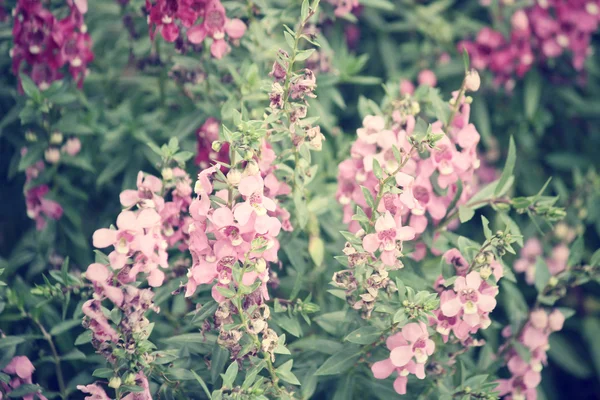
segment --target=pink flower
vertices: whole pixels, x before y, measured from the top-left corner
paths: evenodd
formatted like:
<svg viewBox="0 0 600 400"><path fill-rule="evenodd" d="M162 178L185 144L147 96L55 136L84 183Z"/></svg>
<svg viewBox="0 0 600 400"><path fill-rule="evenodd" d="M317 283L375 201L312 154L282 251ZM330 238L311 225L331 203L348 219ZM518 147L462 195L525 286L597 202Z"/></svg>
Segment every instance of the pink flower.
<svg viewBox="0 0 600 400"><path fill-rule="evenodd" d="M12 375L16 374L19 378L24 379L31 379L32 374L35 369L33 365L30 361L26 356L16 356L4 367L3 372Z"/></svg>
<svg viewBox="0 0 600 400"><path fill-rule="evenodd" d="M79 139L77 138L70 138L72 139L68 139L64 146L63 145L62 150L71 156L75 156L76 155L80 152L81 148L81 143Z"/></svg>
<svg viewBox="0 0 600 400"><path fill-rule="evenodd" d="M466 277L459 276L454 283L454 290L458 296L440 305L444 316L454 316L458 314L461 309L466 316L470 316L469 321L473 326L479 323L479 314L490 312L496 307L496 301L494 297L486 293L480 289L483 282L478 272L474 271L466 275Z"/></svg>
<svg viewBox="0 0 600 400"><path fill-rule="evenodd" d="M86 386L82 385L77 385L77 389L84 393L88 394L90 395L85 397L85 400L110 400L110 397L106 393L103 388L98 385L94 383Z"/></svg>
<svg viewBox="0 0 600 400"><path fill-rule="evenodd" d="M454 248L449 250L444 253L443 257L446 263L454 266L456 271L457 275L465 275L469 268L469 264L466 260L462 255L458 249Z"/></svg>
<svg viewBox="0 0 600 400"><path fill-rule="evenodd" d="M120 195L120 202L125 207L131 207L137 204L144 207L154 208L157 204L157 193L161 192L162 188L162 181L157 177L150 175L145 175L141 170L137 176L137 190L124 190Z"/></svg>
<svg viewBox="0 0 600 400"><path fill-rule="evenodd" d="M437 85L437 79L433 71L429 70L424 70L419 73L418 77L418 81L419 85L434 87Z"/></svg>
<svg viewBox="0 0 600 400"><path fill-rule="evenodd" d="M389 355L393 365L400 367L407 365L413 358L417 364L424 364L429 356L435 351L435 344L429 337L426 325L422 322L418 323L410 323L404 326L400 334L395 335L389 338L396 345Z"/></svg>
<svg viewBox="0 0 600 400"><path fill-rule="evenodd" d="M397 393L402 394L406 394L407 376L412 373L419 379L425 379L425 364L429 356L432 355L435 349L435 343L429 337L426 325L423 322L406 324L401 331L389 337L386 342L387 346L390 351L390 357L384 360L374 363L371 368L375 379L386 379L395 371L398 375L393 385Z"/></svg>
<svg viewBox="0 0 600 400"><path fill-rule="evenodd" d="M514 270L518 272L526 272L526 280L528 284L533 284L535 277L535 267L536 261L538 256L542 255L543 251L541 244L538 239L534 238L529 238L525 243L523 247L520 252L520 258L515 262L514 266Z"/></svg>
<svg viewBox="0 0 600 400"><path fill-rule="evenodd" d="M263 195L264 189L264 182L261 176L249 176L242 179L238 189L241 194L246 197L246 201L238 204L235 208L234 213L236 219L241 225L245 225L253 215L256 218L254 223L257 232L261 234L269 232L269 235L276 236L281 228L281 224L278 219L267 215L267 211L275 211L276 205L273 200Z"/></svg>
<svg viewBox="0 0 600 400"><path fill-rule="evenodd" d="M366 251L373 253L378 250L381 250L381 258L384 263L391 266L395 264L397 259L396 255L397 245L398 241L412 240L415 236L415 230L411 227L403 227L399 218L395 220L389 211L377 219L375 226L376 233L366 235L363 239L363 246Z"/></svg>

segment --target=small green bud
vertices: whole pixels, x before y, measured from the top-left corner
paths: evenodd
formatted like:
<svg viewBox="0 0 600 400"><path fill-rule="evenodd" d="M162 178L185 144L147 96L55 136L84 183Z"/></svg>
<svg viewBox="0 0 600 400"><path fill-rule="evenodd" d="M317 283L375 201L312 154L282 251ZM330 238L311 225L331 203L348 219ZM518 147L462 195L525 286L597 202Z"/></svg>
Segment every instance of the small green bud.
<svg viewBox="0 0 600 400"><path fill-rule="evenodd" d="M118 389L121 386L122 382L120 377L116 376L114 377L112 377L109 381L108 386L114 389Z"/></svg>

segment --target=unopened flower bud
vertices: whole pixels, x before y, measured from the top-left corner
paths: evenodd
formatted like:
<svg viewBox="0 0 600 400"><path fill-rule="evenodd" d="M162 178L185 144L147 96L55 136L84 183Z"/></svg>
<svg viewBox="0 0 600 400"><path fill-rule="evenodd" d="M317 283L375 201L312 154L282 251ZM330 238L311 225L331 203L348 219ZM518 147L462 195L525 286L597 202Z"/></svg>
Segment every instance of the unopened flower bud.
<svg viewBox="0 0 600 400"><path fill-rule="evenodd" d="M242 173L237 169L232 169L228 172L227 176L227 180L229 184L233 186L237 186L240 182L242 177Z"/></svg>
<svg viewBox="0 0 600 400"><path fill-rule="evenodd" d="M259 274L265 271L266 267L266 261L262 258L260 258L256 260L255 267L256 270Z"/></svg>
<svg viewBox="0 0 600 400"><path fill-rule="evenodd" d="M474 92L476 92L480 87L481 82L480 77L478 73L475 69L472 69L466 73L465 80L465 86L466 90Z"/></svg>
<svg viewBox="0 0 600 400"><path fill-rule="evenodd" d="M57 164L60 159L60 151L56 148L48 148L45 152L45 159L48 163L53 164Z"/></svg>
<svg viewBox="0 0 600 400"><path fill-rule="evenodd" d="M36 142L37 140L37 135L31 131L27 131L25 135L26 140L29 142Z"/></svg>
<svg viewBox="0 0 600 400"><path fill-rule="evenodd" d="M113 376L109 381L108 386L114 389L118 389L121 386L122 382L120 377L116 376Z"/></svg>
<svg viewBox="0 0 600 400"><path fill-rule="evenodd" d="M125 378L124 383L127 385L135 385L135 375L132 373L128 373L126 377Z"/></svg>
<svg viewBox="0 0 600 400"><path fill-rule="evenodd" d="M249 161L253 159L254 157L254 151L252 149L248 149L245 153L244 156L244 160Z"/></svg>
<svg viewBox="0 0 600 400"><path fill-rule="evenodd" d="M355 233L355 237L359 238L359 239L364 237L366 233L364 229L360 229Z"/></svg>
<svg viewBox="0 0 600 400"><path fill-rule="evenodd" d="M219 152L221 150L223 143L219 141L214 141L211 146L211 147L214 151Z"/></svg>
<svg viewBox="0 0 600 400"><path fill-rule="evenodd" d="M63 134L59 132L55 132L51 134L50 139L50 143L53 144L61 144L63 140Z"/></svg>
<svg viewBox="0 0 600 400"><path fill-rule="evenodd" d="M161 172L161 174L164 180L168 181L172 179L173 179L173 170L170 168L164 168Z"/></svg>
<svg viewBox="0 0 600 400"><path fill-rule="evenodd" d="M531 324L537 329L544 330L548 324L548 316L545 310L541 309L538 309L531 312L530 317Z"/></svg>
<svg viewBox="0 0 600 400"><path fill-rule="evenodd" d="M558 278L557 278L554 276L552 276L549 281L548 284L550 287L555 287L558 283Z"/></svg>
<svg viewBox="0 0 600 400"><path fill-rule="evenodd" d="M245 176L253 176L259 173L260 170L258 165L253 159L252 161L248 162L245 168L244 173Z"/></svg>
<svg viewBox="0 0 600 400"><path fill-rule="evenodd" d="M492 274L492 270L490 266L488 265L484 265L479 271L479 273L481 277L483 280L487 280L491 275Z"/></svg>
<svg viewBox="0 0 600 400"><path fill-rule="evenodd" d="M549 326L552 331L560 331L563 327L565 319L565 318L561 311L557 310L555 310L549 315L548 322Z"/></svg>

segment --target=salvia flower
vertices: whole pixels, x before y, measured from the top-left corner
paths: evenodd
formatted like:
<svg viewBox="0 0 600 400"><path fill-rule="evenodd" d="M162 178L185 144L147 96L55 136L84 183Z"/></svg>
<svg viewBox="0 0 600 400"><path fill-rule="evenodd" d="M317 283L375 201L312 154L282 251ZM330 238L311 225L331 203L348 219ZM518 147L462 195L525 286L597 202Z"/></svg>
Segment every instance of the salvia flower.
<svg viewBox="0 0 600 400"><path fill-rule="evenodd" d="M24 356L15 356L1 371L8 375L9 381L7 382L0 382L0 387L1 391L9 396L7 397L14 397L9 394L23 385L32 384L32 376L35 369L28 357ZM21 397L22 399L29 400L34 400L34 394L30 393ZM36 399L47 400L45 396L40 393L35 393Z"/></svg>
<svg viewBox="0 0 600 400"><path fill-rule="evenodd" d="M543 309L535 309L530 314L529 320L517 336L518 342L527 349L530 354L529 360L524 360L519 352L511 347L506 354L505 358L511 378L498 380L497 390L502 398L534 400L537 398L537 387L541 381L541 372L543 367L547 362L547 352L549 348L548 339L551 333L562 330L565 318L559 310L555 309L549 313ZM510 330L504 329L503 334L510 341ZM504 347L509 346L511 342L507 342Z"/></svg>
<svg viewBox="0 0 600 400"><path fill-rule="evenodd" d="M386 342L387 347L390 351L390 358L374 363L371 369L375 378L380 379L385 379L390 376L393 372L397 372L397 377L394 383L394 389L399 394L405 394L409 374L413 374L420 379L425 379L425 364L429 356L431 356L435 350L435 344L429 337L427 326L423 322L406 324L401 331L389 337Z"/></svg>
<svg viewBox="0 0 600 400"><path fill-rule="evenodd" d="M11 51L13 73L18 76L22 73L26 73L42 91L46 89L55 81L62 78L62 70L64 66L68 66L68 72L81 88L88 71L87 67L94 57L91 47L91 40L82 16L87 12L87 1L83 0L76 1L70 0L66 2L69 9L68 15L62 19L58 19L47 9L42 4L41 0L19 0L14 11L15 20L12 33L13 37L13 47Z"/></svg>
<svg viewBox="0 0 600 400"><path fill-rule="evenodd" d="M156 33L160 33L167 42L174 42L182 36L182 29L185 30L185 36L191 44L202 44L207 37L212 39L210 50L213 57L220 59L230 51L230 46L225 38L229 38L229 42L236 42L245 34L246 26L244 22L239 19L228 19L224 8L220 0L207 0L203 1L191 0L146 0L146 8L149 13L148 20L150 38L154 40Z"/></svg>

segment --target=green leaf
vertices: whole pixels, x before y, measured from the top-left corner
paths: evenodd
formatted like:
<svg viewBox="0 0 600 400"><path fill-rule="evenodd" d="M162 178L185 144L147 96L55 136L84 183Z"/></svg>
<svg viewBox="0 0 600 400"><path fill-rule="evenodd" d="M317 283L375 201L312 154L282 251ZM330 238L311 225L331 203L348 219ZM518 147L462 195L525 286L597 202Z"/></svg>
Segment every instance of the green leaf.
<svg viewBox="0 0 600 400"><path fill-rule="evenodd" d="M382 334L381 330L373 326L368 325L360 328L348 334L343 340L353 343L360 344L370 344L374 342L380 338Z"/></svg>
<svg viewBox="0 0 600 400"><path fill-rule="evenodd" d="M192 319L191 323L195 325L198 324L203 324L206 318L213 315L215 311L216 311L218 307L218 303L211 299L204 304L200 310L198 310Z"/></svg>
<svg viewBox="0 0 600 400"><path fill-rule="evenodd" d="M237 362L234 361L234 362L230 364L225 373L221 375L223 380L223 388L232 388L239 371L239 367Z"/></svg>
<svg viewBox="0 0 600 400"><path fill-rule="evenodd" d="M492 232L490 228L489 227L489 221L485 216L481 216L484 233L486 239L490 239L492 236Z"/></svg>
<svg viewBox="0 0 600 400"><path fill-rule="evenodd" d="M92 332L88 330L86 330L86 331L80 334L76 339L74 343L76 346L81 345L92 342Z"/></svg>
<svg viewBox="0 0 600 400"><path fill-rule="evenodd" d="M529 308L522 293L515 284L507 280L500 280L500 292L502 295L503 303L510 321L512 330L514 332L518 332L522 325L528 319Z"/></svg>
<svg viewBox="0 0 600 400"><path fill-rule="evenodd" d="M216 384L221 372L223 369L229 358L229 351L223 348L219 345L215 344L212 354L211 365L211 381L213 385L217 385Z"/></svg>
<svg viewBox="0 0 600 400"><path fill-rule="evenodd" d="M391 2L387 0L361 0L361 5L368 7L382 10L387 11L394 11L395 7L394 3Z"/></svg>
<svg viewBox="0 0 600 400"><path fill-rule="evenodd" d="M24 171L28 167L35 163L39 160L43 158L43 150L40 146L28 148L27 153L20 158L18 166L18 171Z"/></svg>
<svg viewBox="0 0 600 400"><path fill-rule="evenodd" d="M113 369L109 368L97 368L92 374L92 376L100 378L106 379L110 378L114 376L114 372Z"/></svg>
<svg viewBox="0 0 600 400"><path fill-rule="evenodd" d="M544 289L548 283L551 277L550 272L546 263L542 257L537 257L535 268L535 287L540 294Z"/></svg>
<svg viewBox="0 0 600 400"><path fill-rule="evenodd" d="M525 79L524 90L524 100L525 114L527 118L531 121L539 107L542 89L542 81L539 75L535 69L532 69Z"/></svg>
<svg viewBox="0 0 600 400"><path fill-rule="evenodd" d="M515 166L516 160L516 149L513 137L511 136L509 144L509 148L506 162L503 171L496 187L494 191L494 196L497 197L503 192L505 186L509 181L510 178L513 177L513 171Z"/></svg>
<svg viewBox="0 0 600 400"><path fill-rule="evenodd" d="M21 80L21 83L23 90L27 96L33 99L39 99L40 95L40 90L30 77L25 74L21 74L20 76Z"/></svg>
<svg viewBox="0 0 600 400"><path fill-rule="evenodd" d="M296 61L302 61L307 59L314 53L315 49L313 47L312 49L302 50L304 51L299 51L296 56Z"/></svg>
<svg viewBox="0 0 600 400"><path fill-rule="evenodd" d="M77 326L81 326L81 322L80 318L75 320L71 320L63 321L53 326L49 333L53 336L56 336L69 330Z"/></svg>
<svg viewBox="0 0 600 400"><path fill-rule="evenodd" d="M25 338L17 336L7 336L3 338L0 338L0 348L12 347L25 342Z"/></svg>
<svg viewBox="0 0 600 400"><path fill-rule="evenodd" d="M550 347L548 354L551 360L557 364L564 370L574 376L581 379L586 379L592 375L592 371L591 367L585 358L580 355L569 339L567 339L562 333L555 333L550 336L549 341Z"/></svg>
<svg viewBox="0 0 600 400"><path fill-rule="evenodd" d="M463 50L463 54L462 52L463 59L464 69L465 67L465 72L468 72L470 68L470 64L469 55L466 49L464 47Z"/></svg>
<svg viewBox="0 0 600 400"><path fill-rule="evenodd" d="M357 361L361 354L360 350L350 347L352 348L347 348L335 354L326 360L318 369L314 375L320 376L329 375L336 375L340 374L344 372L354 365L355 362Z"/></svg>
<svg viewBox="0 0 600 400"><path fill-rule="evenodd" d="M163 343L172 344L179 344L179 345L196 343L207 344L212 344L215 340L211 340L211 336L200 333L189 333L165 338L160 339Z"/></svg>
<svg viewBox="0 0 600 400"><path fill-rule="evenodd" d="M593 267L600 265L600 248L593 253L593 254L590 260L590 265Z"/></svg>
<svg viewBox="0 0 600 400"><path fill-rule="evenodd" d="M7 396L9 398L22 398L29 394L40 393L41 393L41 388L39 385L33 384L24 384L8 393Z"/></svg>
<svg viewBox="0 0 600 400"><path fill-rule="evenodd" d="M472 208L464 205L460 205L462 206L459 206L459 218L461 223L465 223L472 219L475 214L475 210Z"/></svg>
<svg viewBox="0 0 600 400"><path fill-rule="evenodd" d="M309 6L309 1L307 0L303 0L301 7L301 20L304 21L308 16L310 7Z"/></svg>
<svg viewBox="0 0 600 400"><path fill-rule="evenodd" d="M600 377L600 342L598 339L598 334L600 331L600 320L597 318L591 317L586 317L583 321L583 335L587 342L591 358L596 370L597 377Z"/></svg>
<svg viewBox="0 0 600 400"><path fill-rule="evenodd" d="M208 400L209 399L211 398L211 394L205 382L195 371L192 370L190 371L195 378L198 382L207 396Z"/></svg>
<svg viewBox="0 0 600 400"><path fill-rule="evenodd" d="M291 371L293 364L293 360L289 360L283 364L276 369L276 374L283 380L291 384L296 385L300 385L300 383L296 376L291 372Z"/></svg>
<svg viewBox="0 0 600 400"><path fill-rule="evenodd" d="M573 243L570 248L568 260L568 266L570 267L578 265L582 261L584 252L584 241L583 236L579 236Z"/></svg>
<svg viewBox="0 0 600 400"><path fill-rule="evenodd" d="M379 162L377 159L373 159L373 172L376 178L380 180L384 178L384 174Z"/></svg>

